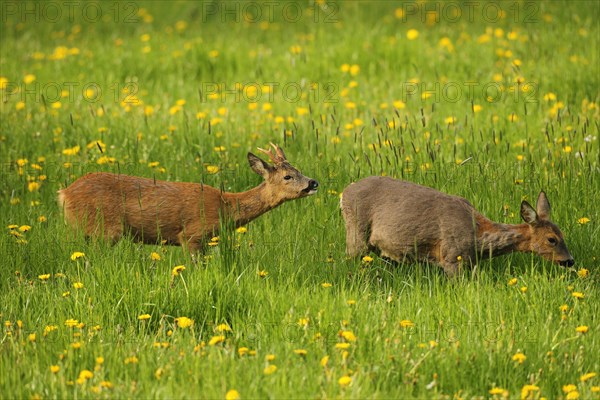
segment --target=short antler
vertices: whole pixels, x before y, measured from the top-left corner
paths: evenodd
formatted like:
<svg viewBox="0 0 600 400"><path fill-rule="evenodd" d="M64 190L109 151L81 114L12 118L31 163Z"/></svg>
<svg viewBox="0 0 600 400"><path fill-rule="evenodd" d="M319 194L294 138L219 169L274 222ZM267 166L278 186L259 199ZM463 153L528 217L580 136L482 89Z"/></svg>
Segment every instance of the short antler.
<svg viewBox="0 0 600 400"><path fill-rule="evenodd" d="M269 149L269 150L258 148L259 151L267 155L273 163L277 165L287 161L286 157L283 151L280 147L276 145L271 142L270 144L273 149L273 150ZM275 153L272 151L275 150Z"/></svg>

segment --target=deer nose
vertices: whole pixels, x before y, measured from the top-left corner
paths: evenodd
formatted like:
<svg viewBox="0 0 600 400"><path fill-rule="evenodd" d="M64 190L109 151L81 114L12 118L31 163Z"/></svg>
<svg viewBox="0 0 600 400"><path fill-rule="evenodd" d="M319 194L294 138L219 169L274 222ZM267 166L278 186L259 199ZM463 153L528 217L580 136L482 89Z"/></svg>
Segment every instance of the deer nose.
<svg viewBox="0 0 600 400"><path fill-rule="evenodd" d="M309 182L309 189L312 190L316 189L319 185L319 184L316 180L312 180L312 178Z"/></svg>
<svg viewBox="0 0 600 400"><path fill-rule="evenodd" d="M560 264L562 266L569 267L573 266L575 262L574 261L573 259L569 259L567 260L561 261Z"/></svg>

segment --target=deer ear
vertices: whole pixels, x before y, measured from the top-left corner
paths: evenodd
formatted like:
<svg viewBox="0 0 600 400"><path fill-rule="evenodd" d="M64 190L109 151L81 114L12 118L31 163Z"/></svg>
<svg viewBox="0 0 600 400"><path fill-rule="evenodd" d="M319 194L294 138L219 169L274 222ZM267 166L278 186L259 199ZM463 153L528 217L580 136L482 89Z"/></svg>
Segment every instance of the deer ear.
<svg viewBox="0 0 600 400"><path fill-rule="evenodd" d="M254 172L264 177L266 177L269 172L274 168L255 155L253 153L249 152L247 156L250 166Z"/></svg>
<svg viewBox="0 0 600 400"><path fill-rule="evenodd" d="M536 205L537 213L539 219L544 220L549 220L550 218L551 207L546 195L544 191L541 191L538 197Z"/></svg>
<svg viewBox="0 0 600 400"><path fill-rule="evenodd" d="M538 216L536 212L532 206L526 201L522 201L521 206L521 216L524 221L528 224L530 225L534 225L538 220Z"/></svg>

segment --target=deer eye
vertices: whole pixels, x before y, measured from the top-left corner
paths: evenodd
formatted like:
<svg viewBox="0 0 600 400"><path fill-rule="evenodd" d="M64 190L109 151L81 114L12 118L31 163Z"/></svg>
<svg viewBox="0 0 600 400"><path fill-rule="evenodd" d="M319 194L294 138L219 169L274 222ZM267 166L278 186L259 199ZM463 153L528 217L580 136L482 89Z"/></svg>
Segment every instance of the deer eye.
<svg viewBox="0 0 600 400"><path fill-rule="evenodd" d="M289 180L293 178L289 175L285 175L287 176L284 176L284 180Z"/></svg>
<svg viewBox="0 0 600 400"><path fill-rule="evenodd" d="M557 240L553 237L549 237L548 240L548 241L551 245L555 245L557 244Z"/></svg>

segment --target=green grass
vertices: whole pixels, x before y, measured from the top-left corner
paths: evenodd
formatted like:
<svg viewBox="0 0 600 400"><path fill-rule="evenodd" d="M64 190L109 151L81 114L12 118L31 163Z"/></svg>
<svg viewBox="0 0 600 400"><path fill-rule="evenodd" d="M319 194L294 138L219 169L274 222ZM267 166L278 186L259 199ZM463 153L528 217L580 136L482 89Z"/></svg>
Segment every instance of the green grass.
<svg viewBox="0 0 600 400"><path fill-rule="evenodd" d="M600 374L599 298L600 212L599 90L597 2L478 2L473 14L452 18L452 5L468 10L466 3L438 3L439 21L428 21L423 9L390 2L343 2L324 4L301 1L274 4L243 2L118 3L99 3L104 19L90 21L76 5L71 23L67 9L57 21L43 3L26 3L39 17L21 14L26 4L3 2L0 57L1 106L0 157L0 321L0 398L223 398L233 389L243 398L493 398L490 389L503 388L510 398L520 398L526 385L535 385L530 398L567 398L563 386L573 384L581 398L598 398L600 390ZM379 173L404 179L466 197L485 215L499 222L518 223L520 200L534 200L543 188L552 202L552 219L561 227L577 265L568 271L532 255L516 254L488 261L450 281L436 265L391 265L377 257L370 263L346 258L338 195L350 182ZM125 239L114 245L82 238L64 225L55 192L89 171L109 171L176 181L196 181L233 191L244 191L261 181L248 167L245 154L272 141L282 146L292 164L321 183L318 195L285 204L250 223L246 233L222 232L219 245L208 249L196 265L181 248L141 245ZM504 18L483 17L485 6L504 9ZM256 24L238 20L253 13L252 6L264 12ZM272 87L251 106L253 88ZM175 318L192 318L191 327L176 327ZM102 90L96 102L94 92L83 92L85 85ZM253 87L244 95L236 90L236 83ZM171 274L176 265L187 267L178 277ZM412 28L419 33L413 41L406 36ZM222 84L221 97L208 98ZM217 166L220 172L210 175L206 166ZM519 352L527 357L520 363L512 358ZM73 252L83 252L86 256L71 261ZM300 9L300 18L282 11ZM339 382L343 376L352 378L348 386ZM456 87L462 96L453 100Z"/></svg>

